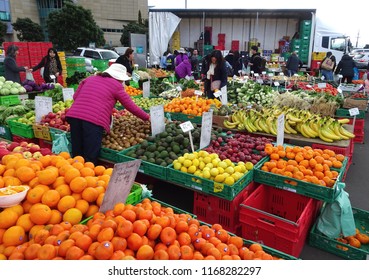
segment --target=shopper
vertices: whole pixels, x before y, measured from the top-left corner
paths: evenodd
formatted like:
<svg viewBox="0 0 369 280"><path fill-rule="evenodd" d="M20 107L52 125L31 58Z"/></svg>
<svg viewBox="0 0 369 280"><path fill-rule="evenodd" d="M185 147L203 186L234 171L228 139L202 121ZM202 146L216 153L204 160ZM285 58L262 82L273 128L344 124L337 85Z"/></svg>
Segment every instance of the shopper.
<svg viewBox="0 0 369 280"><path fill-rule="evenodd" d="M262 59L260 53L258 52L258 48L257 46L253 46L252 45L251 50L252 55L249 62L250 67L250 71L252 71L255 73L261 74L262 72Z"/></svg>
<svg viewBox="0 0 369 280"><path fill-rule="evenodd" d="M291 56L288 59L286 64L286 68L288 71L288 76L290 77L297 73L298 71L303 65L302 61L298 57L296 52L292 52Z"/></svg>
<svg viewBox="0 0 369 280"><path fill-rule="evenodd" d="M175 66L178 66L183 60L188 59L188 56L185 49L184 48L180 48L178 51L178 55L175 58Z"/></svg>
<svg viewBox="0 0 369 280"><path fill-rule="evenodd" d="M188 58L187 59L185 58L177 67L176 65L175 71L176 79L178 80L187 76L189 77L192 76L191 68L191 64Z"/></svg>
<svg viewBox="0 0 369 280"><path fill-rule="evenodd" d="M214 98L214 92L220 89L227 84L227 71L225 61L220 51L218 50L214 50L205 62L203 66L202 72L204 76L204 91L208 98Z"/></svg>
<svg viewBox="0 0 369 280"><path fill-rule="evenodd" d="M75 156L79 155L84 157L86 161L90 161L96 164L100 151L104 130L109 133L112 115L112 110L118 100L129 112L144 120L149 120L150 116L137 106L126 92L122 83L130 79L127 74L126 69L122 64L114 63L105 71L89 77L82 81L74 95L74 103L67 112L66 116L71 129L72 154Z"/></svg>
<svg viewBox="0 0 369 280"><path fill-rule="evenodd" d="M127 48L124 54L119 57L116 61L115 63L118 63L123 65L127 69L127 73L129 77L131 77L133 70L133 65L134 53L133 55L134 50L131 48Z"/></svg>
<svg viewBox="0 0 369 280"><path fill-rule="evenodd" d="M171 54L170 51L167 55L166 62L166 70L171 71L173 71L175 68L175 61L174 63L175 58L175 54Z"/></svg>
<svg viewBox="0 0 369 280"><path fill-rule="evenodd" d="M346 83L352 83L353 78L355 73L354 72L355 63L354 62L352 57L347 54L344 54L341 60L338 64L335 71L335 75L340 74L343 76L341 82Z"/></svg>
<svg viewBox="0 0 369 280"><path fill-rule="evenodd" d="M321 73L325 80L331 81L334 80L333 73L334 70L336 66L336 59L332 52L327 52L326 56L323 60L320 65L320 69Z"/></svg>
<svg viewBox="0 0 369 280"><path fill-rule="evenodd" d="M57 82L57 78L62 74L62 68L60 60L56 50L53 48L49 48L46 56L42 58L42 59L39 64L31 69L29 70L33 71L33 72L43 68L43 73L42 71L41 75L46 83ZM51 75L55 75L55 79L54 79L50 77Z"/></svg>
<svg viewBox="0 0 369 280"><path fill-rule="evenodd" d="M196 80L197 78L198 80L199 72L199 68L200 56L198 54L198 50L196 49L194 49L190 58L191 66L192 72L193 70L193 74Z"/></svg>
<svg viewBox="0 0 369 280"><path fill-rule="evenodd" d="M16 62L16 58L19 53L19 49L18 46L14 45L10 45L7 50L6 52L6 56L4 60L4 66L5 78L6 80L21 83L20 74L20 72L24 72L28 70L28 66L18 66Z"/></svg>
<svg viewBox="0 0 369 280"><path fill-rule="evenodd" d="M167 67L167 57L169 53L168 51L165 51L160 59L160 68L165 70Z"/></svg>

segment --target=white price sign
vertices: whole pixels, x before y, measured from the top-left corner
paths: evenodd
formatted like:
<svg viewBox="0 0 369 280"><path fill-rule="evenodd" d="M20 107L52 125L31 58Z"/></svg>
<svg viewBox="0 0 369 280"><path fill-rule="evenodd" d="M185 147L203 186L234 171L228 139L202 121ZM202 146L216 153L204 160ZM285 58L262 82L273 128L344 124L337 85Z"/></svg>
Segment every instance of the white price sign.
<svg viewBox="0 0 369 280"><path fill-rule="evenodd" d="M256 80L256 82L262 85L264 83L263 79L260 79L260 78Z"/></svg>
<svg viewBox="0 0 369 280"><path fill-rule="evenodd" d="M150 97L150 81L147 81L143 82L143 97L146 98Z"/></svg>
<svg viewBox="0 0 369 280"><path fill-rule="evenodd" d="M195 90L194 94L198 96L202 96L203 92L199 90Z"/></svg>
<svg viewBox="0 0 369 280"><path fill-rule="evenodd" d="M274 82L274 86L277 87L281 86L280 85L279 82Z"/></svg>
<svg viewBox="0 0 369 280"><path fill-rule="evenodd" d="M183 89L179 86L176 87L177 91L181 92L182 90Z"/></svg>
<svg viewBox="0 0 369 280"><path fill-rule="evenodd" d="M284 114L282 114L278 116L277 123L277 145L283 145L284 141L284 125L285 119Z"/></svg>
<svg viewBox="0 0 369 280"><path fill-rule="evenodd" d="M256 73L254 75L256 78L260 76L258 75L260 74Z"/></svg>
<svg viewBox="0 0 369 280"><path fill-rule="evenodd" d="M223 105L227 105L228 103L227 90L227 86L225 86L221 88L221 94L222 92L221 101Z"/></svg>
<svg viewBox="0 0 369 280"><path fill-rule="evenodd" d="M51 97L37 96L35 98L35 114L36 118L35 119L36 123L39 123L41 120L42 116L46 115L50 112L52 112L52 99Z"/></svg>
<svg viewBox="0 0 369 280"><path fill-rule="evenodd" d="M357 108L353 108L349 109L349 112L350 116L355 116L360 114L359 109Z"/></svg>
<svg viewBox="0 0 369 280"><path fill-rule="evenodd" d="M262 75L265 75L266 73L266 71L262 71Z"/></svg>
<svg viewBox="0 0 369 280"><path fill-rule="evenodd" d="M164 108L163 104L155 106L154 106L150 108L150 114L151 124L152 136L154 136L160 133L165 131L165 125Z"/></svg>
<svg viewBox="0 0 369 280"><path fill-rule="evenodd" d="M120 202L125 203L127 198L134 183L137 173L141 163L140 159L129 161L130 162L119 163L115 164L108 186L105 193L103 201L99 211L105 213L108 209L113 209L114 205Z"/></svg>
<svg viewBox="0 0 369 280"><path fill-rule="evenodd" d="M215 91L214 94L214 96L217 98L221 96L222 94L222 92L218 90L219 91Z"/></svg>
<svg viewBox="0 0 369 280"><path fill-rule="evenodd" d="M202 116L201 136L200 139L200 149L202 149L206 147L210 144L211 138L212 123L213 113L212 111L208 112L204 112Z"/></svg>
<svg viewBox="0 0 369 280"><path fill-rule="evenodd" d="M67 100L73 100L74 90L74 88L63 88L62 90L64 103Z"/></svg>
<svg viewBox="0 0 369 280"><path fill-rule="evenodd" d="M140 77L138 73L137 72L133 72L132 76L132 80L137 83L140 79Z"/></svg>
<svg viewBox="0 0 369 280"><path fill-rule="evenodd" d="M50 78L53 80L57 79L56 78L56 76L54 75L50 75Z"/></svg>
<svg viewBox="0 0 369 280"><path fill-rule="evenodd" d="M269 77L273 77L275 75L273 73L269 73L268 75Z"/></svg>
<svg viewBox="0 0 369 280"><path fill-rule="evenodd" d="M319 83L317 84L318 88L322 89L326 88L326 83Z"/></svg>
<svg viewBox="0 0 369 280"><path fill-rule="evenodd" d="M184 133L188 132L194 129L193 124L189 121L183 123L182 124L181 122L180 127Z"/></svg>

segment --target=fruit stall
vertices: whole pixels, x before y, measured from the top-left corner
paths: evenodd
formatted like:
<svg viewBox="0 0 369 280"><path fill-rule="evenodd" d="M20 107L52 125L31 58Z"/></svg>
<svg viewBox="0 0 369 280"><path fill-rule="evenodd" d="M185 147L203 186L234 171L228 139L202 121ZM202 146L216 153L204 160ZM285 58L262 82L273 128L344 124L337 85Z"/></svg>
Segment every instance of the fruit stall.
<svg viewBox="0 0 369 280"><path fill-rule="evenodd" d="M154 69L139 69L139 80L125 88L137 105L148 112L154 107L161 106L165 116L164 130L152 136L152 124L135 117L118 103L112 112L113 128L103 137L99 164L95 165L79 156L72 156L70 150L56 151L55 140L60 136L70 140L69 125L64 117L74 100L63 97L63 86L59 84L42 85L20 84L1 81L0 100L4 100L0 107L0 259L139 259L175 260L179 259L244 260L298 259L306 242L345 259L365 259L369 251L369 239L366 223L368 212L352 207L355 232L348 236L329 237L323 234L318 223L324 212L344 191L346 174L352 160L355 143L363 143L366 108L349 107L367 103L367 97L348 91L345 87L295 77L288 79L279 77L241 78L229 80L227 87L228 103L223 105L222 98L208 99L202 95L202 82L191 80L174 80L170 72ZM124 200L109 206L108 211L100 212L105 196L111 195L113 170L136 161L141 160L132 183L124 186L128 191ZM38 98L50 98L52 106L36 123ZM207 143L202 138L206 128L204 113L212 112ZM74 85L80 81L75 72L66 79ZM165 200L161 199L158 190L167 186ZM182 189L191 195L185 198L176 195ZM284 134L284 144L277 144L281 130ZM182 127L184 123L191 123L191 134ZM149 93L141 85L146 82L150 82ZM21 95L37 91L33 98ZM283 115L283 127L278 123Z"/></svg>

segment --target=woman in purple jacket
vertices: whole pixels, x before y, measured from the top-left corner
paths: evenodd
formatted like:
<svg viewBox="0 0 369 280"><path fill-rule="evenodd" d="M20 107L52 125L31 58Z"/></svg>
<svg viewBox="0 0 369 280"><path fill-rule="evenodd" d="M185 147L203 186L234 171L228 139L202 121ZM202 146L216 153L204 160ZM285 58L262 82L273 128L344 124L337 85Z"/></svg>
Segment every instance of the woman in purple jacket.
<svg viewBox="0 0 369 280"><path fill-rule="evenodd" d="M190 60L188 58L184 60L177 66L176 65L175 72L177 80L182 79L180 78L184 78L187 76L191 76L192 67L191 64Z"/></svg>
<svg viewBox="0 0 369 280"><path fill-rule="evenodd" d="M84 157L86 161L92 162L96 164L100 151L104 130L109 134L112 115L112 110L118 101L130 112L141 119L146 121L150 119L150 116L136 105L132 100L130 96L126 93L122 83L130 79L127 74L126 68L120 64L114 63L105 71L97 75L89 77L82 81L74 95L74 103L67 112L66 116L71 129L72 154L75 156L79 155Z"/></svg>

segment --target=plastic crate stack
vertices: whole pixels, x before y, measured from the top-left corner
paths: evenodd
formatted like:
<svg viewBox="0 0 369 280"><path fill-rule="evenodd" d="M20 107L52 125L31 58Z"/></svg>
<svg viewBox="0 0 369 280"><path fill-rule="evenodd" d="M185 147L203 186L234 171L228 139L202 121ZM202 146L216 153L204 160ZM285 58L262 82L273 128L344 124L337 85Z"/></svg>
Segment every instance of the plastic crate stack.
<svg viewBox="0 0 369 280"><path fill-rule="evenodd" d="M28 48L30 60L31 67L34 67L39 64L43 57L47 54L47 49L45 52L43 49L41 45L43 43L39 42L29 42L28 44ZM39 70L37 71L32 72L34 79L34 81L38 84L42 84L44 81Z"/></svg>
<svg viewBox="0 0 369 280"><path fill-rule="evenodd" d="M239 40L232 40L231 45L231 50L235 51L239 51L239 47L240 43Z"/></svg>
<svg viewBox="0 0 369 280"><path fill-rule="evenodd" d="M302 20L300 24L300 32L299 46L298 53L299 57L303 63L307 63L309 58L310 35L312 26L312 21L310 20Z"/></svg>
<svg viewBox="0 0 369 280"><path fill-rule="evenodd" d="M67 69L66 60L65 52L58 52L58 55L61 63L62 69L62 75L59 79L58 77L58 82L64 86L66 86Z"/></svg>
<svg viewBox="0 0 369 280"><path fill-rule="evenodd" d="M16 45L19 49L19 54L18 54L16 59L18 66L25 66L30 67L30 61L28 47L28 43L26 42L4 42L3 45L5 53L10 45ZM25 80L26 76L26 73L24 72L20 72L20 75L21 81Z"/></svg>
<svg viewBox="0 0 369 280"><path fill-rule="evenodd" d="M218 45L214 47L217 50L225 50L225 35L227 34L219 33L218 36Z"/></svg>
<svg viewBox="0 0 369 280"><path fill-rule="evenodd" d="M85 60L86 59L82 57L80 58L74 58L66 57L66 65L67 77L69 77L73 76L75 72L82 72L80 73L86 72Z"/></svg>

